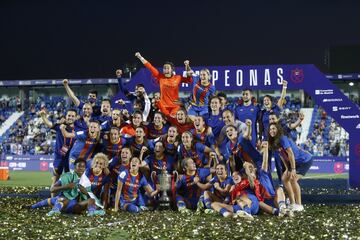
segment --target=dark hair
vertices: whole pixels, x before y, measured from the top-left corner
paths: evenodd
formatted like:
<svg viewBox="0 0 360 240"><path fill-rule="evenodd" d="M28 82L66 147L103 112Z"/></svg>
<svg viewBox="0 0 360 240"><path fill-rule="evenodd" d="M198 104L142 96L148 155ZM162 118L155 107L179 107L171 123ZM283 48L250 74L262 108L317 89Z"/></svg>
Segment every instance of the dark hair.
<svg viewBox="0 0 360 240"><path fill-rule="evenodd" d="M81 162L84 162L86 165L86 160L83 158L77 158L74 163L74 165L76 165Z"/></svg>
<svg viewBox="0 0 360 240"><path fill-rule="evenodd" d="M162 65L170 65L173 71L175 68L175 67L173 63L169 61L167 61Z"/></svg>
<svg viewBox="0 0 360 240"><path fill-rule="evenodd" d="M137 83L135 87L140 88L138 87L142 87L145 88L144 84L140 83L138 83L138 85Z"/></svg>
<svg viewBox="0 0 360 240"><path fill-rule="evenodd" d="M279 113L278 115L275 111L271 111L269 115L269 116L274 115L279 118Z"/></svg>
<svg viewBox="0 0 360 240"><path fill-rule="evenodd" d="M77 115L77 110L73 108L70 108L66 111L69 112L75 112L75 115Z"/></svg>
<svg viewBox="0 0 360 240"><path fill-rule="evenodd" d="M103 98L105 99L102 99L101 103L105 102L109 102L111 106L111 100L107 98Z"/></svg>
<svg viewBox="0 0 360 240"><path fill-rule="evenodd" d="M114 129L118 131L119 133L120 131L120 129L118 127L114 126L113 125L110 129L110 131Z"/></svg>
<svg viewBox="0 0 360 240"><path fill-rule="evenodd" d="M217 95L217 97L222 97L227 98L227 95L223 92L219 92Z"/></svg>
<svg viewBox="0 0 360 240"><path fill-rule="evenodd" d="M273 101L273 97L270 95L266 95L262 98L265 99L263 98L268 97L272 103Z"/></svg>
<svg viewBox="0 0 360 240"><path fill-rule="evenodd" d="M93 89L92 89L88 91L88 94L95 94L97 98L98 94L97 90Z"/></svg>
<svg viewBox="0 0 360 240"><path fill-rule="evenodd" d="M137 110L133 112L132 116L135 116L137 114L141 116L142 118L142 112L138 110Z"/></svg>
<svg viewBox="0 0 360 240"><path fill-rule="evenodd" d="M269 146L271 150L275 150L279 148L281 146L280 143L280 137L284 135L284 132L280 124L278 123L271 123L268 128L267 130L268 136ZM272 137L270 135L270 128L273 124L277 128L277 132L276 136Z"/></svg>
<svg viewBox="0 0 360 240"><path fill-rule="evenodd" d="M225 112L230 112L233 117L234 115L234 113L229 109L227 109L223 111L223 115Z"/></svg>
<svg viewBox="0 0 360 240"><path fill-rule="evenodd" d="M93 123L92 122L96 123L100 126L101 125L99 121L95 120L90 120L89 123Z"/></svg>
<svg viewBox="0 0 360 240"><path fill-rule="evenodd" d="M249 91L251 94L252 92L253 91L249 88L245 88L245 90L244 88L242 92Z"/></svg>
<svg viewBox="0 0 360 240"><path fill-rule="evenodd" d="M219 96L215 95L214 95L210 97L210 102L214 99L218 99L220 102L220 100Z"/></svg>

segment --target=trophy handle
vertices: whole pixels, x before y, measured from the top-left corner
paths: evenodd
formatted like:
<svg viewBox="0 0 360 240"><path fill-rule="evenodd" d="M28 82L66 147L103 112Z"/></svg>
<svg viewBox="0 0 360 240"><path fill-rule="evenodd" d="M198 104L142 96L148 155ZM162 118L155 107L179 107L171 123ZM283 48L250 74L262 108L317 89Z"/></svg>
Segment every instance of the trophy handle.
<svg viewBox="0 0 360 240"><path fill-rule="evenodd" d="M173 172L173 176L175 180L175 185L176 185L178 181L178 177L179 175L177 171L175 169Z"/></svg>
<svg viewBox="0 0 360 240"><path fill-rule="evenodd" d="M151 180L152 180L154 184L156 184L155 180L156 176L156 172L154 170L151 174Z"/></svg>

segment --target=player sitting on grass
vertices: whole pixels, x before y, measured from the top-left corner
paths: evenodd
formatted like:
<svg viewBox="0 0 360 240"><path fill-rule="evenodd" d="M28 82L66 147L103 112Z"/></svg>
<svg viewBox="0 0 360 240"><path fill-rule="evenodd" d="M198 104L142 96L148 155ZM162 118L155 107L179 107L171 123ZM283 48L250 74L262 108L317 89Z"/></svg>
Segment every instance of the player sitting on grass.
<svg viewBox="0 0 360 240"><path fill-rule="evenodd" d="M206 179L211 173L209 168L197 168L195 163L193 159L189 158L185 158L182 163L185 170L185 174L181 176L176 186L177 191L176 202L179 211L185 213L190 212L189 208L190 209L195 210L197 207L198 201L204 190L211 188L211 183L206 183Z"/></svg>
<svg viewBox="0 0 360 240"><path fill-rule="evenodd" d="M86 208L88 211L88 216L100 215L104 215L106 213L102 210L96 210L95 200L91 198L88 198L88 191L84 187L79 184L80 178L83 174L85 170L86 165L86 161L83 159L77 159L74 164L75 166L74 172L69 172L62 174L59 180L51 187L50 192L60 194L55 197L46 199L39 202L31 206L30 205L30 209L35 209L40 207L49 206L53 207L51 211L46 215L50 216L59 215L61 212L66 213L72 213L81 214Z"/></svg>
<svg viewBox="0 0 360 240"><path fill-rule="evenodd" d="M208 208L204 211L207 213L211 213L212 207L212 203L216 202L229 203L230 199L230 195L229 193L230 189L233 184L232 178L228 176L227 173L226 169L225 164L218 164L216 167L216 176L211 179L209 183L212 185L212 189L210 191L208 190L204 192L204 203L206 208Z"/></svg>
<svg viewBox="0 0 360 240"><path fill-rule="evenodd" d="M140 189L142 186L150 197L154 197L159 191L159 187L155 190L149 185L146 179L139 171L140 165L140 160L136 157L132 157L130 165L130 171L126 170L120 173L118 178L117 189L115 199L115 205L114 210L116 213L119 209L119 206L123 210L132 213L138 213L145 207L142 202L139 198L140 194Z"/></svg>

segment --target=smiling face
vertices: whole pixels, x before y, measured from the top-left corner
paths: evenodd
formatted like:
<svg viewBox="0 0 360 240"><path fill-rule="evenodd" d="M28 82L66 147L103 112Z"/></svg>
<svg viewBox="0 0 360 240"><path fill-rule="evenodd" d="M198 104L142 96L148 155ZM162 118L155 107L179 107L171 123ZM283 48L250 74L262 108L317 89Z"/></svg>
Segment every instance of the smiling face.
<svg viewBox="0 0 360 240"><path fill-rule="evenodd" d="M197 116L196 118L195 116L194 122L194 126L196 130L200 130L204 129L205 125L205 123L203 119L203 117L201 117Z"/></svg>
<svg viewBox="0 0 360 240"><path fill-rule="evenodd" d="M116 143L120 140L120 137L119 130L115 128L111 128L110 133L110 139L111 143L115 144Z"/></svg>
<svg viewBox="0 0 360 240"><path fill-rule="evenodd" d="M140 162L139 158L135 157L134 156L131 160L130 165L130 171L133 172L138 172L140 166Z"/></svg>
<svg viewBox="0 0 360 240"><path fill-rule="evenodd" d="M234 117L230 111L226 111L224 112L223 113L223 120L226 126L227 125L233 125L235 121Z"/></svg>
<svg viewBox="0 0 360 240"><path fill-rule="evenodd" d="M165 150L162 142L158 142L155 144L154 151L156 155L161 155L163 154Z"/></svg>
<svg viewBox="0 0 360 240"><path fill-rule="evenodd" d="M85 103L83 106L83 115L86 117L92 116L90 115L93 113L93 109L90 103Z"/></svg>
<svg viewBox="0 0 360 240"><path fill-rule="evenodd" d="M216 174L219 178L224 179L227 175L226 170L224 165L220 164L216 166Z"/></svg>
<svg viewBox="0 0 360 240"><path fill-rule="evenodd" d="M265 98L264 96L263 103L266 108L270 108L272 104L271 99L270 98L266 96Z"/></svg>
<svg viewBox="0 0 360 240"><path fill-rule="evenodd" d="M163 118L161 114L159 113L155 113L154 118L154 120L153 121L155 126L161 126L163 123Z"/></svg>
<svg viewBox="0 0 360 240"><path fill-rule="evenodd" d="M241 174L240 176L239 172L235 171L232 175L232 178L235 184L242 182L241 181Z"/></svg>
<svg viewBox="0 0 360 240"><path fill-rule="evenodd" d="M66 123L70 125L74 123L76 119L77 113L73 111L68 111L66 115Z"/></svg>
<svg viewBox="0 0 360 240"><path fill-rule="evenodd" d="M111 116L113 121L116 121L120 118L121 114L120 110L118 109L114 109L112 112L112 116Z"/></svg>
<svg viewBox="0 0 360 240"><path fill-rule="evenodd" d="M247 102L251 101L252 96L251 91L247 90L246 90L242 92L242 98L245 103L249 103Z"/></svg>
<svg viewBox="0 0 360 240"><path fill-rule="evenodd" d="M145 133L143 128L139 127L137 129L136 127L135 133L135 137L139 139L143 139L145 137Z"/></svg>
<svg viewBox="0 0 360 240"><path fill-rule="evenodd" d="M278 130L275 124L271 124L273 125L270 125L269 130L269 134L271 137L275 137L277 135L278 131Z"/></svg>
<svg viewBox="0 0 360 240"><path fill-rule="evenodd" d="M101 158L94 158L92 163L92 167L94 174L101 174L103 170L105 167L105 159Z"/></svg>
<svg viewBox="0 0 360 240"><path fill-rule="evenodd" d="M163 74L167 77L171 77L173 73L173 69L171 65L169 64L164 64L163 67Z"/></svg>
<svg viewBox="0 0 360 240"><path fill-rule="evenodd" d="M122 164L127 165L129 162L131 158L132 157L131 152L129 148L123 148L121 151L121 160Z"/></svg>
<svg viewBox="0 0 360 240"><path fill-rule="evenodd" d="M173 140L175 140L178 135L178 132L176 127L172 126L170 127L169 128L167 133L169 138Z"/></svg>
<svg viewBox="0 0 360 240"><path fill-rule="evenodd" d="M192 160L194 159L188 158L184 161L186 161L185 163L185 167L186 171L196 171L196 165L194 161Z"/></svg>
<svg viewBox="0 0 360 240"><path fill-rule="evenodd" d="M102 115L108 116L109 115L110 115L111 110L111 106L110 102L106 101L103 101L101 104L101 111Z"/></svg>
<svg viewBox="0 0 360 240"><path fill-rule="evenodd" d="M205 86L209 85L210 81L210 72L207 70L201 70L199 76L200 74L201 85Z"/></svg>
<svg viewBox="0 0 360 240"><path fill-rule="evenodd" d="M215 98L211 99L210 103L210 107L212 111L218 111L220 108L221 107L220 100L219 98Z"/></svg>
<svg viewBox="0 0 360 240"><path fill-rule="evenodd" d="M74 170L77 175L79 176L83 175L84 171L85 172L86 167L86 163L85 161L81 161L77 163Z"/></svg>
<svg viewBox="0 0 360 240"><path fill-rule="evenodd" d="M137 113L134 113L132 120L133 125L136 126L140 126L142 121L142 117L141 114Z"/></svg>
<svg viewBox="0 0 360 240"><path fill-rule="evenodd" d="M234 128L236 127L230 126L226 128L226 133L227 137L231 140L236 140L238 136L237 130Z"/></svg>
<svg viewBox="0 0 360 240"><path fill-rule="evenodd" d="M276 115L272 114L270 115L269 116L269 122L270 124L275 123L279 122L278 121L278 119Z"/></svg>
<svg viewBox="0 0 360 240"><path fill-rule="evenodd" d="M185 124L186 123L186 119L187 115L186 114L183 110L179 110L176 114L176 117L177 121L181 124Z"/></svg>
<svg viewBox="0 0 360 240"><path fill-rule="evenodd" d="M96 138L98 135L100 131L99 124L98 122L90 122L89 129L89 134L91 138Z"/></svg>
<svg viewBox="0 0 360 240"><path fill-rule="evenodd" d="M192 134L189 132L184 132L182 135L182 142L185 147L191 147L193 138Z"/></svg>

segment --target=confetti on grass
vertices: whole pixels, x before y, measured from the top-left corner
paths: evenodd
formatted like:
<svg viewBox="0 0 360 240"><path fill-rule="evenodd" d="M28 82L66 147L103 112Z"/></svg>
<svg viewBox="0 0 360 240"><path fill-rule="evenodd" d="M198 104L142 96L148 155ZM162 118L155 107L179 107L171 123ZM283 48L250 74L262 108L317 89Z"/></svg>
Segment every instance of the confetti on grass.
<svg viewBox="0 0 360 240"><path fill-rule="evenodd" d="M34 199L7 197L1 197L0 202L0 239L135 239L234 239L234 237L244 239L360 239L360 205L336 205L310 204L305 206L306 211L298 214L293 218L279 218L267 215L256 216L254 221L247 222L240 219L224 218L219 215L196 214L182 215L176 212L167 211L157 212L146 212L135 215L123 212L114 213L108 210L106 215L101 217L87 217L83 215L63 215L55 217L46 217L46 213L51 209L47 208L32 210L25 210L20 207L24 205L30 205L41 199ZM0 193L35 194L42 188L26 187L1 188ZM351 190L342 193L349 194L356 194L360 192ZM322 194L329 194L332 190L327 190Z"/></svg>

